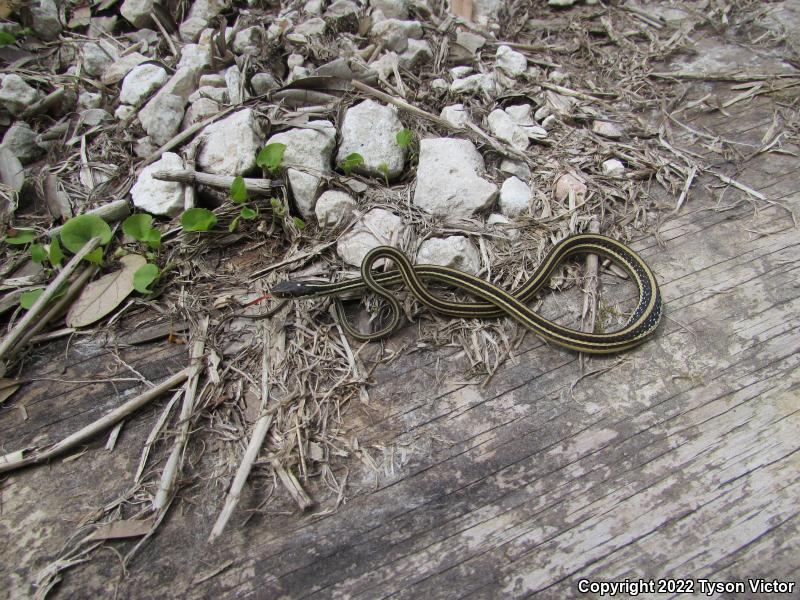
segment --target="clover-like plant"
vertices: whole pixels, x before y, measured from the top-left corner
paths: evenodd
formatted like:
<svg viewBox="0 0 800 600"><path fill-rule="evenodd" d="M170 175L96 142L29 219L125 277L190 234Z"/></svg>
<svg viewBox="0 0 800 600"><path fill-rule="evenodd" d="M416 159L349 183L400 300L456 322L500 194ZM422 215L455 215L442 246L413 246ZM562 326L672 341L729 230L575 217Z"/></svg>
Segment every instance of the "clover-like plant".
<svg viewBox="0 0 800 600"><path fill-rule="evenodd" d="M133 286L135 290L143 294L151 294L152 290L148 287L160 276L160 271L156 265L151 263L147 263L138 268L133 277Z"/></svg>
<svg viewBox="0 0 800 600"><path fill-rule="evenodd" d="M62 227L60 234L62 245L72 253L78 253L93 237L100 237L102 247L110 242L112 235L109 225L101 218L95 215L85 214L70 218ZM86 255L86 260L98 264L102 264L104 248L100 247Z"/></svg>
<svg viewBox="0 0 800 600"><path fill-rule="evenodd" d="M181 225L184 231L209 231L217 222L217 217L212 211L202 208L190 208L183 212L181 216Z"/></svg>
<svg viewBox="0 0 800 600"><path fill-rule="evenodd" d="M256 160L256 164L263 169L271 173L276 172L280 166L286 149L286 145L281 143L273 143L265 146L258 154Z"/></svg>
<svg viewBox="0 0 800 600"><path fill-rule="evenodd" d="M401 148L405 148L409 147L413 139L413 132L409 129L405 128L398 132L395 137L397 143Z"/></svg>
<svg viewBox="0 0 800 600"><path fill-rule="evenodd" d="M161 232L156 228L152 227L153 217L146 213L136 213L126 218L121 227L125 233L138 241L147 244L151 249L156 249L160 247L161 239Z"/></svg>
<svg viewBox="0 0 800 600"><path fill-rule="evenodd" d="M349 176L352 170L356 167L360 165L364 164L364 158L361 154L357 153L352 153L347 155L341 163L341 167L346 175Z"/></svg>

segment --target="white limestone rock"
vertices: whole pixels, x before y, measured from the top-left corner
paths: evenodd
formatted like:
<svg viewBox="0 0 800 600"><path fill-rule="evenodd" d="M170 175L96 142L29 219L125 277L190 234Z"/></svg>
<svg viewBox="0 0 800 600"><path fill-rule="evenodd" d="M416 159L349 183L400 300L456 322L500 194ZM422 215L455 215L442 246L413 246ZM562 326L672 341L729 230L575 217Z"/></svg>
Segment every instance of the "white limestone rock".
<svg viewBox="0 0 800 600"><path fill-rule="evenodd" d="M549 115L543 119L541 123L542 128L548 131L557 123L557 119L555 115Z"/></svg>
<svg viewBox="0 0 800 600"><path fill-rule="evenodd" d="M126 122L132 119L136 114L136 108L130 105L124 104L120 104L114 112L114 116L117 120Z"/></svg>
<svg viewBox="0 0 800 600"><path fill-rule="evenodd" d="M450 85L449 89L452 94L468 94L472 95L483 92L487 94L492 95L496 93L498 89L497 81L492 74L483 74L482 73L468 76L464 78L454 80Z"/></svg>
<svg viewBox="0 0 800 600"><path fill-rule="evenodd" d="M144 64L134 67L125 77L121 87L119 99L122 103L134 106L138 106L152 93L163 85L168 79L168 75L166 71L163 67L152 64Z"/></svg>
<svg viewBox="0 0 800 600"><path fill-rule="evenodd" d="M393 18L403 20L407 19L409 15L409 4L408 0L371 0L370 5L373 10L379 10L385 18Z"/></svg>
<svg viewBox="0 0 800 600"><path fill-rule="evenodd" d="M532 175L530 168L524 162L505 159L501 162L500 171L513 175L524 181L530 180Z"/></svg>
<svg viewBox="0 0 800 600"><path fill-rule="evenodd" d="M314 17L299 24L293 29L293 33L311 38L321 36L325 33L327 26L326 22L322 18Z"/></svg>
<svg viewBox="0 0 800 600"><path fill-rule="evenodd" d="M386 174L390 179L399 176L403 172L406 150L397 145L395 135L404 128L399 118L398 111L394 106L384 105L368 99L347 109L341 128L341 140L336 159L337 164L341 164L348 155L358 152L364 159L364 163L354 168L355 172L381 178L385 175L380 165L385 165L388 169Z"/></svg>
<svg viewBox="0 0 800 600"><path fill-rule="evenodd" d="M520 232L518 228L514 227L512 221L502 214L494 213L488 216L486 223L487 228L499 233L503 233L507 237L509 241L514 241L518 240L520 236Z"/></svg>
<svg viewBox="0 0 800 600"><path fill-rule="evenodd" d="M527 69L527 59L523 54L514 50L508 46L500 45L496 51L496 68L500 69L511 77L516 77L524 73Z"/></svg>
<svg viewBox="0 0 800 600"><path fill-rule="evenodd" d="M328 190L321 194L316 203L315 210L316 217L320 227L335 227L349 223L352 219L355 213L357 205L355 200L348 194L344 192L336 190Z"/></svg>
<svg viewBox="0 0 800 600"><path fill-rule="evenodd" d="M13 155L17 157L22 164L27 164L42 154L43 150L37 144L37 135L25 121L18 121L9 128L2 139L2 147L7 148Z"/></svg>
<svg viewBox="0 0 800 600"><path fill-rule="evenodd" d="M526 150L529 144L527 133L518 125L513 120L503 109L495 109L488 116L487 121L490 131L498 138L509 143L514 147L522 151Z"/></svg>
<svg viewBox="0 0 800 600"><path fill-rule="evenodd" d="M227 86L225 76L219 73L212 73L210 74L204 74L200 76L198 83L199 87L207 86L212 87L224 88Z"/></svg>
<svg viewBox="0 0 800 600"><path fill-rule="evenodd" d="M159 93L139 111L138 116L143 128L154 143L161 145L170 140L178 131L184 115L185 99L176 95Z"/></svg>
<svg viewBox="0 0 800 600"><path fill-rule="evenodd" d="M276 134L267 140L267 144L281 143L286 146L281 165L287 169L287 176L297 208L305 220L313 217L317 193L323 176L332 173L331 161L336 139L336 129L329 121L311 121L308 128L297 128Z"/></svg>
<svg viewBox="0 0 800 600"><path fill-rule="evenodd" d="M416 257L417 264L430 264L453 268L476 276L481 267L481 260L479 250L465 236L450 236L445 238L430 238L421 244Z"/></svg>
<svg viewBox="0 0 800 600"><path fill-rule="evenodd" d="M425 63L433 60L433 52L429 43L425 40L417 40L412 38L407 40L407 49L399 55L399 62L400 66L408 70L412 70Z"/></svg>
<svg viewBox="0 0 800 600"><path fill-rule="evenodd" d="M180 25L179 30L182 40L190 42L196 40L199 35L217 15L227 7L228 3L224 0L194 0L184 22Z"/></svg>
<svg viewBox="0 0 800 600"><path fill-rule="evenodd" d="M263 95L274 89L280 87L280 83L271 73L265 72L261 72L253 75L251 79L251 84L252 90L255 95Z"/></svg>
<svg viewBox="0 0 800 600"><path fill-rule="evenodd" d="M574 5L577 0L548 0L548 6L556 8L568 8Z"/></svg>
<svg viewBox="0 0 800 600"><path fill-rule="evenodd" d="M602 162L602 172L606 175L620 175L624 173L625 169L624 165L620 160L616 159L610 159Z"/></svg>
<svg viewBox="0 0 800 600"><path fill-rule="evenodd" d="M152 20L149 14L153 11L154 0L125 0L120 9L120 14L136 28L143 28L152 24Z"/></svg>
<svg viewBox="0 0 800 600"><path fill-rule="evenodd" d="M531 189L525 182L514 176L512 176L504 181L500 191L499 206L502 214L512 219L525 213L529 210L532 197Z"/></svg>
<svg viewBox="0 0 800 600"><path fill-rule="evenodd" d="M202 86L190 95L188 99L189 103L194 103L201 99L210 99L221 104L229 103L229 93L227 88L214 87L210 86Z"/></svg>
<svg viewBox="0 0 800 600"><path fill-rule="evenodd" d="M515 105L509 106L504 109L505 111L517 125L524 126L535 126L536 123L531 113L531 105L527 104L520 105Z"/></svg>
<svg viewBox="0 0 800 600"><path fill-rule="evenodd" d="M400 217L382 208L374 208L364 215L354 227L337 241L337 254L347 263L359 267L367 253L374 248L381 245L389 245L397 247L404 234L405 227Z"/></svg>
<svg viewBox="0 0 800 600"><path fill-rule="evenodd" d="M372 24L371 35L374 39L382 41L385 47L398 53L402 53L407 50L409 38L416 39L422 39L423 33L421 24L417 21L407 21L389 18Z"/></svg>
<svg viewBox="0 0 800 600"><path fill-rule="evenodd" d="M457 79L461 79L471 75L474 71L473 67L466 65L458 65L460 66L453 67L449 70L450 74L454 80Z"/></svg>
<svg viewBox="0 0 800 600"><path fill-rule="evenodd" d="M461 128L465 127L470 120L469 114L463 104L458 103L453 105L444 107L440 113L440 117L455 127Z"/></svg>
<svg viewBox="0 0 800 600"><path fill-rule="evenodd" d="M191 104L187 109L183 120L181 124L181 130L184 130L216 114L220 111L220 105L215 101L208 98L201 98Z"/></svg>
<svg viewBox="0 0 800 600"><path fill-rule="evenodd" d="M595 120L592 127L592 131L597 134L606 138L615 140L621 138L623 134L620 128L614 123L607 121Z"/></svg>
<svg viewBox="0 0 800 600"><path fill-rule="evenodd" d="M55 40L62 31L62 25L59 16L59 10L54 0L36 0L29 5L28 9L31 19L31 28L42 40L49 41Z"/></svg>
<svg viewBox="0 0 800 600"><path fill-rule="evenodd" d="M183 46L181 50L181 58L177 65L177 69L186 68L194 69L198 71L211 66L210 47L199 44L190 43Z"/></svg>
<svg viewBox="0 0 800 600"><path fill-rule="evenodd" d="M264 44L265 32L263 28L258 26L254 26L242 30L237 33L232 44L233 51L237 54L244 55L258 56Z"/></svg>
<svg viewBox="0 0 800 600"><path fill-rule="evenodd" d="M413 200L415 205L432 214L455 217L467 217L480 210L490 206L497 196L498 189L495 184L483 179L480 175L485 169L484 160L470 140L446 138L421 139L417 183Z"/></svg>
<svg viewBox="0 0 800 600"><path fill-rule="evenodd" d="M97 42L89 42L82 45L81 49L83 70L93 77L100 77L108 66L114 63L118 58L118 54L116 49L112 44L105 40Z"/></svg>
<svg viewBox="0 0 800 600"><path fill-rule="evenodd" d="M165 152L159 160L143 169L131 191L134 206L142 210L155 215L175 216L184 210L184 184L159 180L152 177L153 171L185 169L183 161L179 155L171 152Z"/></svg>
<svg viewBox="0 0 800 600"><path fill-rule="evenodd" d="M316 16L321 15L324 7L324 3L323 0L308 0L304 5L303 12L309 15L314 15Z"/></svg>
<svg viewBox="0 0 800 600"><path fill-rule="evenodd" d="M353 31L358 29L359 6L350 0L334 0L328 7L323 16L327 23L334 32Z"/></svg>
<svg viewBox="0 0 800 600"><path fill-rule="evenodd" d="M225 80L227 90L231 105L239 105L246 99L245 95L246 93L243 88L243 79L238 67L234 64L225 71Z"/></svg>
<svg viewBox="0 0 800 600"><path fill-rule="evenodd" d="M4 76L0 88L0 104L4 107L13 115L17 115L21 113L38 99L39 95L36 89L32 87L21 77L13 72Z"/></svg>
<svg viewBox="0 0 800 600"><path fill-rule="evenodd" d="M85 91L82 91L78 97L78 108L99 108L103 104L103 94Z"/></svg>
<svg viewBox="0 0 800 600"><path fill-rule="evenodd" d="M256 155L263 146L263 133L256 119L255 113L250 107L236 112L221 120L211 124L205 128L203 134L204 140L197 158L197 164L201 170L212 173L236 176L244 175L256 167Z"/></svg>
<svg viewBox="0 0 800 600"><path fill-rule="evenodd" d="M133 52L118 59L106 66L102 73L101 80L104 85L112 85L121 81L132 69L148 60L147 57L137 52Z"/></svg>
<svg viewBox="0 0 800 600"><path fill-rule="evenodd" d="M444 92L449 89L450 85L445 79L441 78L436 78L430 82L431 89L432 89L438 92Z"/></svg>

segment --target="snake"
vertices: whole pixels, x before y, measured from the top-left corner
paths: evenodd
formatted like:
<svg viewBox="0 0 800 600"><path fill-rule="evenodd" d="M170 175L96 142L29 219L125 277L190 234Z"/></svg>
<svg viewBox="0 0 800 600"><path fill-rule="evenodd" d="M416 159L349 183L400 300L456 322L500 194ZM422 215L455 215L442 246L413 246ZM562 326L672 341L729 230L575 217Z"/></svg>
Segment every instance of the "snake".
<svg viewBox="0 0 800 600"><path fill-rule="evenodd" d="M427 308L449 317L486 319L505 316L510 317L546 341L570 350L593 354L611 354L627 350L641 344L655 332L662 314L662 299L657 280L650 267L636 252L624 243L600 234L584 233L566 237L552 247L530 277L511 293L492 283L458 269L432 264L413 265L405 253L393 246L377 246L365 255L361 265L361 276L337 282L303 281L283 281L271 287L270 292L275 298L334 297L339 322L350 335L361 341L374 341L386 338L398 327L403 313L396 294L387 287L402 284ZM563 326L544 317L527 306L527 302L548 283L552 274L564 261L578 254L594 254L609 259L624 269L638 288L638 303L622 329L607 333L586 332ZM349 324L339 297L342 293L370 291L386 300L391 310L391 317L387 325L375 332L362 333ZM435 281L467 292L482 301L464 302L444 299L431 292L426 285L426 281ZM384 272L373 271L373 267L379 259L389 259L395 264L395 270Z"/></svg>

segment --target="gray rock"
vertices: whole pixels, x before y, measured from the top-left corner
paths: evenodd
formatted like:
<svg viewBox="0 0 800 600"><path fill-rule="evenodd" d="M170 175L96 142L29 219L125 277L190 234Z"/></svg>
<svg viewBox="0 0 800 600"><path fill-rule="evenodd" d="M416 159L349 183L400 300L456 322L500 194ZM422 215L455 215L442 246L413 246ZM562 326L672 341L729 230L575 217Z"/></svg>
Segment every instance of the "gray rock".
<svg viewBox="0 0 800 600"><path fill-rule="evenodd" d="M79 108L97 108L101 107L103 100L103 94L85 91L83 91L79 94L78 103Z"/></svg>
<svg viewBox="0 0 800 600"><path fill-rule="evenodd" d="M135 67L148 60L145 56L137 52L133 52L118 59L105 67L102 74L101 80L104 85L112 85L123 80L126 75Z"/></svg>
<svg viewBox="0 0 800 600"><path fill-rule="evenodd" d="M528 104L524 104L518 105L509 106L504 109L505 111L517 125L524 126L535 126L536 124L531 113L531 106Z"/></svg>
<svg viewBox="0 0 800 600"><path fill-rule="evenodd" d="M236 176L245 175L256 167L255 157L263 144L263 133L257 121L254 111L250 107L238 111L225 118L206 127L203 133L204 140L197 158L197 163L201 170L212 173Z"/></svg>
<svg viewBox="0 0 800 600"><path fill-rule="evenodd" d="M594 120L592 128L593 132L609 139L620 139L622 136L622 131L615 123L599 120Z"/></svg>
<svg viewBox="0 0 800 600"><path fill-rule="evenodd" d="M549 115L542 120L542 126L547 132L557 123L557 118L553 115Z"/></svg>
<svg viewBox="0 0 800 600"><path fill-rule="evenodd" d="M80 113L80 120L81 124L89 127L93 127L111 119L111 115L108 111L98 108L86 109Z"/></svg>
<svg viewBox="0 0 800 600"><path fill-rule="evenodd" d="M531 189L528 185L513 175L505 181L502 186L500 192L499 206L502 214L509 218L513 218L525 213L529 210L532 197Z"/></svg>
<svg viewBox="0 0 800 600"><path fill-rule="evenodd" d="M465 236L450 236L445 238L430 238L422 243L417 253L417 264L430 264L453 268L476 276L481 267L481 260L479 250Z"/></svg>
<svg viewBox="0 0 800 600"><path fill-rule="evenodd" d="M341 237L337 243L337 254L348 264L360 266L367 253L374 248L381 245L391 245L397 247L404 234L405 227L400 217L384 209L374 208L364 215L352 229Z"/></svg>
<svg viewBox="0 0 800 600"><path fill-rule="evenodd" d="M312 37L316 37L324 35L327 27L326 22L322 19L318 17L313 17L298 25L294 28L293 33L299 34L303 36Z"/></svg>
<svg viewBox="0 0 800 600"><path fill-rule="evenodd" d="M287 68L290 70L298 66L302 66L305 61L305 57L303 55L295 53L291 53L287 58Z"/></svg>
<svg viewBox="0 0 800 600"><path fill-rule="evenodd" d="M156 96L163 94L169 94L178 96L187 100L196 89L199 78L199 71L193 68L186 67L177 69L173 75L161 89Z"/></svg>
<svg viewBox="0 0 800 600"><path fill-rule="evenodd" d="M445 79L441 78L437 78L432 80L430 84L432 89L439 92L443 92L449 90L450 84Z"/></svg>
<svg viewBox="0 0 800 600"><path fill-rule="evenodd" d="M120 104L117 108L114 113L114 117L118 120L127 122L131 120L135 116L136 112L136 108L133 106L125 104Z"/></svg>
<svg viewBox="0 0 800 600"><path fill-rule="evenodd" d="M354 31L358 28L359 14L360 10L357 4L349 0L334 0L328 7L324 14L324 18L333 31L337 32L350 31Z"/></svg>
<svg viewBox="0 0 800 600"><path fill-rule="evenodd" d="M503 70L508 75L512 77L516 77L524 73L527 68L527 59L522 53L518 52L507 46L501 44L496 51L496 68Z"/></svg>
<svg viewBox="0 0 800 600"><path fill-rule="evenodd" d="M416 189L413 200L414 204L427 212L443 216L466 217L491 205L499 191L496 185L484 179L479 174L485 169L484 160L471 141L450 138L421 139Z"/></svg>
<svg viewBox="0 0 800 600"><path fill-rule="evenodd" d="M218 113L220 109L219 104L214 100L207 98L200 98L188 107L181 125L181 129L184 130L191 126L208 118Z"/></svg>
<svg viewBox="0 0 800 600"><path fill-rule="evenodd" d="M310 15L321 15L323 10L324 4L323 0L308 0L304 5L303 12Z"/></svg>
<svg viewBox="0 0 800 600"><path fill-rule="evenodd" d="M228 6L228 2L224 0L196 0L192 3L188 14L184 22L180 25L179 30L181 37L184 41L194 41L208 24L214 18Z"/></svg>
<svg viewBox="0 0 800 600"><path fill-rule="evenodd" d="M370 6L375 10L381 11L385 18L394 18L404 20L408 18L409 14L409 4L408 0L370 0Z"/></svg>
<svg viewBox="0 0 800 600"><path fill-rule="evenodd" d="M253 75L251 79L251 85L254 95L263 95L274 89L280 87L280 83L271 73L265 72L261 72Z"/></svg>
<svg viewBox="0 0 800 600"><path fill-rule="evenodd" d="M577 0L548 0L548 4L550 7L561 8L567 8L573 6Z"/></svg>
<svg viewBox="0 0 800 600"><path fill-rule="evenodd" d="M59 10L54 0L38 0L31 3L28 10L31 18L31 27L36 34L42 39L48 41L56 39L63 29L59 16Z"/></svg>
<svg viewBox="0 0 800 600"><path fill-rule="evenodd" d="M567 173L560 176L555 183L554 196L557 202L566 202L572 196L574 196L575 205L580 204L585 200L588 189L582 179L575 175Z"/></svg>
<svg viewBox="0 0 800 600"><path fill-rule="evenodd" d="M276 134L268 140L266 144L281 143L287 145L281 165L287 168L287 174L296 205L303 218L308 219L314 215L316 196L323 176L331 173L331 159L335 147L336 131L329 121L311 121L308 128L298 128Z"/></svg>
<svg viewBox="0 0 800 600"><path fill-rule="evenodd" d="M321 227L335 227L341 225L348 224L352 219L355 213L357 205L354 199L347 193L335 190L328 190L321 194L316 203L315 212L318 222Z"/></svg>
<svg viewBox="0 0 800 600"><path fill-rule="evenodd" d="M2 142L2 146L10 150L13 155L17 157L22 164L27 164L42 154L42 150L37 144L37 134L32 130L28 124L23 121L18 121L11 126L4 135Z"/></svg>
<svg viewBox="0 0 800 600"><path fill-rule="evenodd" d="M386 48L399 53L404 52L408 47L408 42L409 38L418 39L422 39L423 33L421 24L417 21L406 21L390 18L373 24L371 31L371 36L376 39L383 41Z"/></svg>
<svg viewBox="0 0 800 600"><path fill-rule="evenodd" d="M169 79L166 71L163 67L152 64L142 64L133 68L125 77L122 84L119 97L121 102L133 106L138 106L145 101L147 97L158 89Z"/></svg>
<svg viewBox="0 0 800 600"><path fill-rule="evenodd" d="M143 169L131 190L131 194L134 206L142 210L155 215L175 216L184 210L184 185L180 183L157 180L151 176L154 171L184 169L184 163L180 156L171 152L165 152L159 160Z"/></svg>
<svg viewBox="0 0 800 600"><path fill-rule="evenodd" d="M211 52L209 46L198 44L185 44L181 50L181 58L177 66L178 69L187 67L199 71L211 66Z"/></svg>
<svg viewBox="0 0 800 600"><path fill-rule="evenodd" d="M134 153L141 158L146 158L153 154L158 148L150 139L147 135L136 140L133 147Z"/></svg>
<svg viewBox="0 0 800 600"><path fill-rule="evenodd" d="M138 116L143 128L154 143L161 145L170 140L178 131L184 115L185 99L177 95L159 93L139 111Z"/></svg>
<svg viewBox="0 0 800 600"><path fill-rule="evenodd" d="M241 73L235 64L226 69L225 78L228 95L232 105L237 105L241 104L245 98L246 93L243 88L243 79Z"/></svg>
<svg viewBox="0 0 800 600"><path fill-rule="evenodd" d="M516 161L508 159L504 159L501 163L500 167L500 171L515 176L524 181L529 181L532 175L530 168L524 162Z"/></svg>
<svg viewBox="0 0 800 600"><path fill-rule="evenodd" d="M497 21L501 11L502 11L507 0L473 0L473 20L481 25L492 24Z"/></svg>
<svg viewBox="0 0 800 600"><path fill-rule="evenodd" d="M406 69L412 70L425 63L433 60L433 52L429 43L425 40L407 39L407 49L399 55L399 65Z"/></svg>
<svg viewBox="0 0 800 600"><path fill-rule="evenodd" d="M534 114L534 119L540 122L551 115L552 109L548 104L544 104L537 109Z"/></svg>
<svg viewBox="0 0 800 600"><path fill-rule="evenodd" d="M488 216L486 223L487 227L495 231L504 233L509 240L512 241L519 239L520 235L519 229L515 228L510 220L502 214L495 213Z"/></svg>
<svg viewBox="0 0 800 600"><path fill-rule="evenodd" d="M460 128L465 127L470 120L470 117L463 104L460 103L444 107L441 112L440 117L454 126Z"/></svg>
<svg viewBox="0 0 800 600"><path fill-rule="evenodd" d="M84 71L93 77L98 77L102 75L106 68L112 64L119 58L116 50L108 41L102 40L99 42L89 42L82 45L82 62Z"/></svg>
<svg viewBox="0 0 800 600"><path fill-rule="evenodd" d="M453 67L449 70L450 74L454 80L464 78L470 75L474 72L474 68L470 66L464 65L458 65L460 66Z"/></svg>
<svg viewBox="0 0 800 600"><path fill-rule="evenodd" d="M4 107L13 115L21 114L27 108L38 99L39 95L36 89L27 84L27 82L15 73L11 73L4 76L0 88L0 104Z"/></svg>
<svg viewBox="0 0 800 600"><path fill-rule="evenodd" d="M396 177L403 173L406 150L398 145L395 138L396 134L404 128L399 118L397 109L393 106L383 105L368 99L347 109L341 128L341 141L336 159L337 164L341 164L347 156L354 152L360 154L364 160L363 164L355 167L354 171L366 175L381 177L385 176L380 165L386 165L389 179Z"/></svg>
<svg viewBox="0 0 800 600"><path fill-rule="evenodd" d="M503 109L495 109L489 115L487 119L489 128L496 137L510 144L514 147L523 151L527 149L529 142L526 132L518 125L513 120Z"/></svg>
<svg viewBox="0 0 800 600"><path fill-rule="evenodd" d="M225 76L219 73L213 73L211 74L204 74L200 76L198 84L200 88L206 86L211 87L216 87L223 88L227 86Z"/></svg>
<svg viewBox="0 0 800 600"><path fill-rule="evenodd" d="M492 95L496 93L498 89L497 83L494 77L490 74L475 74L463 78L454 80L449 87L450 92L454 94L475 94L483 92Z"/></svg>
<svg viewBox="0 0 800 600"><path fill-rule="evenodd" d="M232 44L233 51L237 54L244 54L258 57L264 44L265 32L262 27L254 26L242 30L237 33Z"/></svg>
<svg viewBox="0 0 800 600"><path fill-rule="evenodd" d="M143 28L152 24L152 20L149 14L153 11L154 0L125 0L120 9L120 14L136 28Z"/></svg>
<svg viewBox="0 0 800 600"><path fill-rule="evenodd" d="M602 170L605 175L621 175L625 170L623 163L617 159L610 159L602 162Z"/></svg>
<svg viewBox="0 0 800 600"><path fill-rule="evenodd" d="M549 90L545 92L546 102L553 112L559 115L566 116L570 115L577 102L574 98L556 93Z"/></svg>

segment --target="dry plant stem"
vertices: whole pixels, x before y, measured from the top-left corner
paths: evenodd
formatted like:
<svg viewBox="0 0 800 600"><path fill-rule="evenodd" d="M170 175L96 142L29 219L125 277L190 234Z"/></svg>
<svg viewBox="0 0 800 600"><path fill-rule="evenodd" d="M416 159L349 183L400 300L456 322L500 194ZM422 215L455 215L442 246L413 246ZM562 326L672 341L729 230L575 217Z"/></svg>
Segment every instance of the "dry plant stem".
<svg viewBox="0 0 800 600"><path fill-rule="evenodd" d="M0 473L9 472L26 466L40 463L63 453L77 446L117 423L124 418L158 397L166 391L196 374L199 368L196 364L180 371L160 384L150 389L113 410L100 419L65 438L46 450L36 451L30 456L24 457L25 450L15 452L0 458Z"/></svg>
<svg viewBox="0 0 800 600"><path fill-rule="evenodd" d="M145 443L137 470L134 479L134 485L138 484L144 471L149 455L150 450L171 412L174 405L182 394L182 390L178 390L163 409L161 414L152 429Z"/></svg>
<svg viewBox="0 0 800 600"><path fill-rule="evenodd" d="M692 166L686 179L686 181L681 193L676 203L676 206L673 212L676 213L678 212L684 203L688 195L688 193L697 172L697 166Z"/></svg>
<svg viewBox="0 0 800 600"><path fill-rule="evenodd" d="M22 115L23 118L27 118L47 111L52 106L60 102L65 94L65 88L58 88L43 98L33 104L24 111Z"/></svg>
<svg viewBox="0 0 800 600"><path fill-rule="evenodd" d="M188 170L194 171L199 143L199 138L193 141L187 148L185 152L185 164ZM184 192L184 209L187 210L194 208L196 192L194 185L187 185Z"/></svg>
<svg viewBox="0 0 800 600"><path fill-rule="evenodd" d="M595 254L588 254L586 258L586 272L584 278L585 282L584 289L584 302L582 314L583 320L583 325L582 330L585 332L593 332L595 327L597 309L599 257ZM600 228L599 222L594 218L590 223L588 229L592 233L600 233Z"/></svg>
<svg viewBox="0 0 800 600"><path fill-rule="evenodd" d="M130 215L130 206L128 200L117 200L101 206L95 209L86 212L85 214L95 215L100 217L108 223L113 223L121 220ZM60 234L62 226L57 226L48 230L48 234L51 238L56 235Z"/></svg>
<svg viewBox="0 0 800 600"><path fill-rule="evenodd" d="M156 512L164 511L169 503L174 492L175 482L180 471L186 445L189 435L190 420L194 409L197 385L199 378L199 366L205 347L205 340L208 328L209 319L207 315L201 322L198 337L193 346L190 359L193 366L198 367L186 383L186 389L180 415L179 428L173 447L164 469L156 496L153 502L153 507Z"/></svg>
<svg viewBox="0 0 800 600"><path fill-rule="evenodd" d="M136 174L139 174L144 167L160 159L163 153L182 143L213 122L231 113L234 109L240 107L230 107L196 124L181 132L168 141L149 156L144 161L136 170Z"/></svg>
<svg viewBox="0 0 800 600"><path fill-rule="evenodd" d="M754 73L750 74L730 73L705 73L682 71L674 72L653 72L649 73L649 77L664 79L679 79L709 81L721 81L744 82L788 78L795 78L800 77L800 74L790 73Z"/></svg>
<svg viewBox="0 0 800 600"><path fill-rule="evenodd" d="M403 100L385 93L354 79L351 83L355 89L369 95L379 99L384 102L391 104L414 115L428 120L445 129L456 131L463 131L463 129L455 126L443 119L433 114L414 106Z"/></svg>
<svg viewBox="0 0 800 600"><path fill-rule="evenodd" d="M304 490L295 476L283 467L277 459L272 459L271 465L290 494L303 512L313 507L313 502Z"/></svg>
<svg viewBox="0 0 800 600"><path fill-rule="evenodd" d="M29 330L19 341L15 346L12 352L15 354L27 345L41 329L51 321L58 315L68 306L69 306L91 277L96 273L98 269L97 265L87 265L71 284L67 291Z"/></svg>
<svg viewBox="0 0 800 600"><path fill-rule="evenodd" d="M179 182L188 184L195 183L225 190L229 189L234 180L232 176L217 175L186 169L180 170L162 170L153 172L152 177L159 180ZM254 193L271 194L274 190L272 181L268 179L244 178L244 182L248 192Z"/></svg>
<svg viewBox="0 0 800 600"><path fill-rule="evenodd" d="M101 245L101 238L95 237L86 243L83 247L64 267L58 275L46 288L34 304L3 340L0 344L0 361L6 359L14 347L28 332L30 328L44 313L47 305L61 287L78 267L85 256ZM5 365L0 365L0 377L5 373Z"/></svg>
<svg viewBox="0 0 800 600"><path fill-rule="evenodd" d="M259 409L259 414L246 450L230 488L223 508L217 519L207 541L213 542L222 534L227 523L234 511L240 498L242 490L273 421L274 414L267 411L270 389L269 381L270 363L269 359L270 349L270 339L268 326L263 326L263 333L261 399Z"/></svg>

